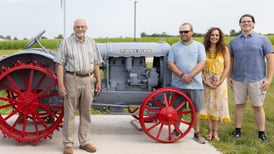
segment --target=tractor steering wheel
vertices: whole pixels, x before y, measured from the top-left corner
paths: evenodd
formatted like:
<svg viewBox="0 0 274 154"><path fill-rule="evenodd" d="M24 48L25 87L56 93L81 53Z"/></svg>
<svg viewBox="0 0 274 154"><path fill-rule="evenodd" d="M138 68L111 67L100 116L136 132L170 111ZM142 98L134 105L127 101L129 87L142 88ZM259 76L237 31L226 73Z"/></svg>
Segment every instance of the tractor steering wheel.
<svg viewBox="0 0 274 154"><path fill-rule="evenodd" d="M29 46L31 46L38 41L41 37L46 31L44 29L43 31L38 34L38 35L33 38L28 42L24 45L24 49L27 49L31 47Z"/></svg>

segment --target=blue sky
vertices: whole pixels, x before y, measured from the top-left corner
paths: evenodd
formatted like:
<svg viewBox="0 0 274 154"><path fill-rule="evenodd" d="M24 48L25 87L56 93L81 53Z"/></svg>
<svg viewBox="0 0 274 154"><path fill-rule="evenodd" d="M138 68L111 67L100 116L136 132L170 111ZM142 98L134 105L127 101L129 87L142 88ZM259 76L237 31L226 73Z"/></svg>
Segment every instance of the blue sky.
<svg viewBox="0 0 274 154"><path fill-rule="evenodd" d="M165 33L173 35L177 35L179 25L184 22L189 22L193 24L195 33L205 33L210 27L215 26L220 27L227 35L232 29L239 31L238 21L241 15L248 13L254 15L256 20L255 31L262 33L274 33L274 17L273 13L274 4L273 0L184 0L136 0L136 36L139 37L142 32L149 34L166 32ZM0 35L7 36L16 37L20 39L25 38L31 38L43 30L46 30L45 36L49 38L54 38L60 34L64 35L64 15L61 6L61 0L0 0L0 16L1 22ZM134 37L134 0L66 0L66 36L70 35L73 31L72 30L73 23L76 18L85 18L89 27L87 34L92 37Z"/></svg>

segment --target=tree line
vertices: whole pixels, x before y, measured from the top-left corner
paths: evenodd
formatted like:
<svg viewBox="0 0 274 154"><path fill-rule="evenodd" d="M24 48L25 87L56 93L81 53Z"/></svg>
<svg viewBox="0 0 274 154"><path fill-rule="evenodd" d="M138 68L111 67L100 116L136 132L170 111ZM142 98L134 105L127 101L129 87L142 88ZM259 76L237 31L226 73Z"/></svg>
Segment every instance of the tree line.
<svg viewBox="0 0 274 154"><path fill-rule="evenodd" d="M159 34L158 33L148 34L144 32L143 31L140 35L141 38L148 37L175 37L179 35L172 35L168 34L165 32L163 32ZM0 35L0 39L5 40L18 40L18 38L16 37L13 38L9 35L6 36ZM237 31L233 29L232 29L228 35L225 36L231 36L231 37L239 35L241 32L242 31ZM206 34L198 33L194 33L193 36L196 37L202 37ZM62 34L57 35L59 36L54 37L54 39L62 39L64 38ZM41 39L48 39L48 38L44 36L43 35ZM27 38L23 38L23 40L30 40ZM272 34L266 34L269 35L274 35Z"/></svg>
<svg viewBox="0 0 274 154"><path fill-rule="evenodd" d="M4 40L20 40L16 37L13 37L13 38L9 35L6 36L0 35L0 41L1 39ZM55 39L63 39L64 38L62 34L60 34L56 37L53 38ZM41 39L49 39L47 37L43 36L42 35ZM23 38L23 40L30 40L27 38Z"/></svg>
<svg viewBox="0 0 274 154"><path fill-rule="evenodd" d="M178 35L170 35L165 32L163 32L160 34L154 33L150 35L145 33L146 32L143 32L140 34L142 38L145 37L174 37ZM242 32L240 31L237 32L236 30L232 29L229 34L229 35L226 36L236 36ZM199 33L195 33L194 32L193 37L202 37L206 34Z"/></svg>

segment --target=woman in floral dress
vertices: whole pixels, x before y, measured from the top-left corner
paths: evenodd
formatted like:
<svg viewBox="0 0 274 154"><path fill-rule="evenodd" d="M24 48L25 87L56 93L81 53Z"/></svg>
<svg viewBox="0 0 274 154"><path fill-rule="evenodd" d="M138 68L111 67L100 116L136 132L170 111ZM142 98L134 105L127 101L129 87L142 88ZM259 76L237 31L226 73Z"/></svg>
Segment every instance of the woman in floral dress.
<svg viewBox="0 0 274 154"><path fill-rule="evenodd" d="M203 71L204 95L204 103L205 107L200 113L200 118L207 119L208 129L208 134L204 137L208 140L214 139L218 141L220 140L218 133L219 122L227 122L231 121L229 114L228 103L228 91L226 78L229 72L230 62L230 55L228 47L224 43L224 35L222 31L216 27L212 27L214 28L209 29L204 38L204 44L206 51L207 59L206 66Z"/></svg>

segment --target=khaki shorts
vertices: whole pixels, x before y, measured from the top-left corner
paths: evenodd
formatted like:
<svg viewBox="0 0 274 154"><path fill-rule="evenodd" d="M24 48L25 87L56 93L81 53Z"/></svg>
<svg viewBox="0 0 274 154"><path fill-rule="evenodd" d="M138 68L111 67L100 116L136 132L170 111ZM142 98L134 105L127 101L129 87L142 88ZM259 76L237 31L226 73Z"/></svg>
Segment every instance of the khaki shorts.
<svg viewBox="0 0 274 154"><path fill-rule="evenodd" d="M266 91L262 91L261 88L263 80L258 81L250 83L245 82L241 82L233 80L232 79L233 91L232 89L233 97L235 104L245 104L247 100L248 96L249 96L251 103L254 106L263 106L264 101L266 93Z"/></svg>

